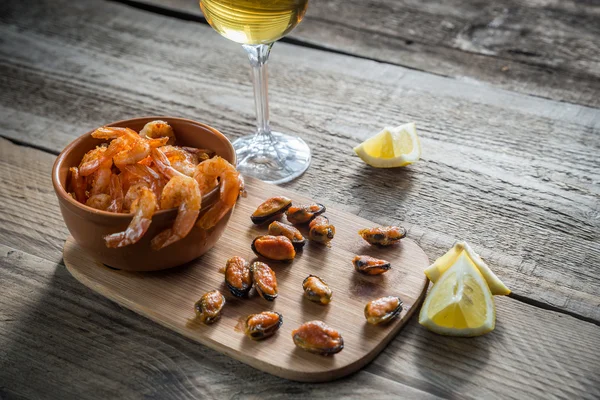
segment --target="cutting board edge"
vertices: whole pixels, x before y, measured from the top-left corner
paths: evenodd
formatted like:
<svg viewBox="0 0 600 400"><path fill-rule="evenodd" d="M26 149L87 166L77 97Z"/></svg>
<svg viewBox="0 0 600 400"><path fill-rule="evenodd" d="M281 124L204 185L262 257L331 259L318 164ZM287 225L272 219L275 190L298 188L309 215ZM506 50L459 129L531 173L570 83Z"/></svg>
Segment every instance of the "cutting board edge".
<svg viewBox="0 0 600 400"><path fill-rule="evenodd" d="M289 380L301 382L323 382L332 381L354 373L372 361L402 329L421 305L429 287L429 281L426 277L422 290L415 302L405 316L405 323L399 323L381 342L362 358L338 368L312 373L283 368L262 361L251 356L246 356L205 336L196 336L183 329L156 318L144 308L135 303L128 300L107 289L103 285L93 282L70 265L64 251L69 241L76 242L70 235L66 240L63 249L63 258L67 269L74 278L85 286L104 297L152 321L185 337L262 371Z"/></svg>

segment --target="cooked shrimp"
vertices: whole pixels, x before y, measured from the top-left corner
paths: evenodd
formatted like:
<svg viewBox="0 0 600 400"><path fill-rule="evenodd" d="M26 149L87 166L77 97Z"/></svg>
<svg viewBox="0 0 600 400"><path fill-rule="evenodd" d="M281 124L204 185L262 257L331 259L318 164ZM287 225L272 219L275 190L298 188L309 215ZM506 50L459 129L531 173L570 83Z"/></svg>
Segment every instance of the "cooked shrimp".
<svg viewBox="0 0 600 400"><path fill-rule="evenodd" d="M96 171L103 164L109 160L111 160L115 154L121 151L126 151L130 146L131 134L127 128L111 127L101 127L92 133L93 138L106 139L115 139L106 147L99 147L85 154L80 165L80 173L84 176L90 175Z"/></svg>
<svg viewBox="0 0 600 400"><path fill-rule="evenodd" d="M121 247L136 243L145 233L149 227L152 221L152 217L157 207L157 202L156 197L150 189L142 185L135 185L130 187L126 197L133 199L129 208L134 213L134 217L125 231L105 236L105 240L107 247L112 248Z"/></svg>
<svg viewBox="0 0 600 400"><path fill-rule="evenodd" d="M180 148L196 156L199 162L201 162L211 158L215 155L215 152L211 150L191 147L185 147L185 146Z"/></svg>
<svg viewBox="0 0 600 400"><path fill-rule="evenodd" d="M147 166L151 166L153 163L151 156L150 155L145 158L139 161L138 164L141 164Z"/></svg>
<svg viewBox="0 0 600 400"><path fill-rule="evenodd" d="M140 136L150 138L158 138L167 137L168 139L167 144L171 145L175 144L176 137L172 128L167 122L159 120L148 122L139 133Z"/></svg>
<svg viewBox="0 0 600 400"><path fill-rule="evenodd" d="M178 171L171 166L167 156L158 149L152 149L151 154L156 167L166 176L171 178L164 188L161 195L160 204L161 209L165 209L178 207L178 213L173 227L162 232L152 239L151 245L153 249L158 250L171 244L187 236L194 225L198 216L201 205L201 192L196 181Z"/></svg>
<svg viewBox="0 0 600 400"><path fill-rule="evenodd" d="M104 167L105 164L102 166L91 175L91 189L90 194L91 196L108 192L112 173L110 165L108 168ZM110 160L108 160L111 164Z"/></svg>
<svg viewBox="0 0 600 400"><path fill-rule="evenodd" d="M138 163L138 164L127 165L122 168L122 175L121 180L124 191L127 192L127 191L131 185L140 183L142 182L154 192L157 198L159 198L163 188L167 181L158 173L151 168Z"/></svg>
<svg viewBox="0 0 600 400"><path fill-rule="evenodd" d="M165 144L169 140L166 137L158 139L144 139L131 129L118 127L101 127L92 133L93 138L108 139L113 139L105 150L98 156L90 160L82 161L80 168L80 173L85 176L89 175L96 171L102 164L110 159L119 167L126 165L134 164L148 156L152 148L159 147Z"/></svg>
<svg viewBox="0 0 600 400"><path fill-rule="evenodd" d="M81 161L80 163L80 167L85 164L93 160L95 160L103 156L104 152L107 150L108 146L107 144L103 144L103 145L97 147L89 151L83 156Z"/></svg>
<svg viewBox="0 0 600 400"><path fill-rule="evenodd" d="M220 195L219 199L198 221L197 226L202 229L209 229L216 225L223 217L235 204L239 196L242 186L239 173L234 166L219 156L215 156L214 158L204 161L197 166L194 177L198 182L201 193L207 193L217 185L217 178L220 183Z"/></svg>
<svg viewBox="0 0 600 400"><path fill-rule="evenodd" d="M162 174L169 179L175 176L186 176L186 175L174 168L171 164L168 158L163 151L159 148L152 150L150 154L152 158L154 163L154 167Z"/></svg>
<svg viewBox="0 0 600 400"><path fill-rule="evenodd" d="M78 167L71 167L70 169L71 175L71 179L70 184L72 191L75 195L75 199L81 203L85 203L87 198L86 191L86 187L87 185L85 177L80 175Z"/></svg>
<svg viewBox="0 0 600 400"><path fill-rule="evenodd" d="M166 209L178 207L178 213L173 227L165 230L152 239L151 245L154 250L158 250L171 244L187 236L193 227L198 216L201 204L201 194L198 188L197 182L192 178L186 176L176 175L171 178L164 188L162 192L160 204L161 209Z"/></svg>
<svg viewBox="0 0 600 400"><path fill-rule="evenodd" d="M109 193L111 198L111 202L109 206L106 211L119 213L122 212L124 199L122 186L120 176L113 173L110 178L110 182Z"/></svg>
<svg viewBox="0 0 600 400"><path fill-rule="evenodd" d="M90 207L100 210L106 211L109 207L111 203L111 198L109 194L99 193L100 194L91 195L88 199L85 204Z"/></svg>
<svg viewBox="0 0 600 400"><path fill-rule="evenodd" d="M122 204L124 212L133 212L132 208L134 201L138 198L140 194L144 190L143 188L150 189L145 182L139 182L130 186L125 192L123 199L123 204ZM159 209L158 201L157 199L156 209Z"/></svg>
<svg viewBox="0 0 600 400"><path fill-rule="evenodd" d="M192 148L184 148L176 146L167 145L160 148L160 150L168 159L173 168L187 176L193 177L195 172L196 166L199 162L197 155L187 150Z"/></svg>
<svg viewBox="0 0 600 400"><path fill-rule="evenodd" d="M98 134L101 137L106 138L116 134L116 137L109 146L107 153L111 153L111 148L115 142L122 140L122 143L115 144L116 148L113 152L114 153L113 160L116 165L120 167L126 165L134 164L144 159L149 155L151 148L160 147L167 143L168 137L146 139L142 138L134 131L128 128L106 128Z"/></svg>
<svg viewBox="0 0 600 400"><path fill-rule="evenodd" d="M116 139L120 137L129 135L136 132L129 128L119 127L108 127L104 126L104 127L97 128L94 132L90 135L95 138L108 140L111 139Z"/></svg>
<svg viewBox="0 0 600 400"><path fill-rule="evenodd" d="M94 172L110 158L105 156L106 151L108 147L107 145L105 146L99 146L87 152L83 157L79 165L79 171L82 176L86 176L90 175Z"/></svg>
<svg viewBox="0 0 600 400"><path fill-rule="evenodd" d="M95 163L100 162L97 170L87 177L87 189L88 187L90 197L100 194L107 194L110 181L110 177L112 173L111 169L112 167L112 160L109 158L105 158L104 155L107 149L107 146L99 146L87 152L82 159L80 164L80 168L85 164L94 161ZM94 204L99 204L97 199Z"/></svg>

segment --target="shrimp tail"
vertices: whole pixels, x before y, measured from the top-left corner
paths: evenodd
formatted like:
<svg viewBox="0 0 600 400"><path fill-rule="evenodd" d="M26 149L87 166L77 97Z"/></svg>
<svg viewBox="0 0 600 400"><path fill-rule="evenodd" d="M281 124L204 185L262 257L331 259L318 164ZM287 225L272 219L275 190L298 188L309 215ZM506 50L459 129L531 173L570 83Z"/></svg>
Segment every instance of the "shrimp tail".
<svg viewBox="0 0 600 400"><path fill-rule="evenodd" d="M193 227L199 214L199 210L191 210L187 209L185 203L182 203L180 207L174 224L172 229L170 228L165 230L152 239L151 244L153 250L159 250L178 241L187 236Z"/></svg>
<svg viewBox="0 0 600 400"><path fill-rule="evenodd" d="M151 245L152 249L156 251L161 249L171 244L180 239L181 238L175 238L178 236L173 234L173 229L169 228L161 232L157 235L151 240Z"/></svg>
<svg viewBox="0 0 600 400"><path fill-rule="evenodd" d="M146 187L141 187L138 197L132 202L131 209L134 213L134 217L125 231L108 235L104 237L107 247L112 248L122 247L136 243L147 231L152 221L152 217L156 209L156 198L153 192Z"/></svg>
<svg viewBox="0 0 600 400"><path fill-rule="evenodd" d="M123 204L123 188L122 190L121 180L119 176L113 173L110 180L110 190L111 202L107 210L107 211L112 212L118 213L122 212Z"/></svg>
<svg viewBox="0 0 600 400"><path fill-rule="evenodd" d="M126 246L137 242L145 233L148 229L152 221L149 219L141 217L138 220L137 215L125 231L108 235L104 237L107 247L112 248L117 248Z"/></svg>
<svg viewBox="0 0 600 400"><path fill-rule="evenodd" d="M206 230L210 229L213 227L231 210L232 206L220 201L217 201L198 221L196 225L198 228Z"/></svg>

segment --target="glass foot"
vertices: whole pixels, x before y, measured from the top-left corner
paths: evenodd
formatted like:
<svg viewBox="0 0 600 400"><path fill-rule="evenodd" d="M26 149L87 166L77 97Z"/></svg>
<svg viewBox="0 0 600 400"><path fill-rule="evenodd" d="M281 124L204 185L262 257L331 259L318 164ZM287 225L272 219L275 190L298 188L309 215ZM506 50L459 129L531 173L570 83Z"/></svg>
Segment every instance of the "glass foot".
<svg viewBox="0 0 600 400"><path fill-rule="evenodd" d="M301 138L272 131L270 135L255 134L242 137L233 142L237 157L237 168L243 175L254 177L268 183L278 184L288 182L296 178L306 171L311 161L311 155L309 147Z"/></svg>

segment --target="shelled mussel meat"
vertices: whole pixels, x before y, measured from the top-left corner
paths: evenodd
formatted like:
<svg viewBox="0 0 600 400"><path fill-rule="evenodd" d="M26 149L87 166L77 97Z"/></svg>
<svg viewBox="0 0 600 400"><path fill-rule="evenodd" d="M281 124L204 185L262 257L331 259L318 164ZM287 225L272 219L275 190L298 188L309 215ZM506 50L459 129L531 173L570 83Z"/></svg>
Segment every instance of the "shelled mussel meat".
<svg viewBox="0 0 600 400"><path fill-rule="evenodd" d="M310 300L317 303L326 304L330 303L332 296L332 291L329 287L324 280L317 276L313 275L309 275L303 282L303 288L305 296Z"/></svg>
<svg viewBox="0 0 600 400"><path fill-rule="evenodd" d="M277 282L275 272L265 263L256 261L258 262L253 262L250 268L251 269L254 286L259 295L266 300L273 301L278 295Z"/></svg>
<svg viewBox="0 0 600 400"><path fill-rule="evenodd" d="M382 274L388 271L391 267L390 262L372 257L364 255L358 255L354 257L352 262L356 270L361 273L369 275L377 275Z"/></svg>
<svg viewBox="0 0 600 400"><path fill-rule="evenodd" d="M291 240L284 236L280 236L264 235L265 236L260 236L254 239L251 245L252 249L256 254L272 260L281 261L290 261L295 258L296 252Z"/></svg>
<svg viewBox="0 0 600 400"><path fill-rule="evenodd" d="M236 256L227 260L225 272L225 281L227 286L233 295L239 297L246 297L251 289L252 287L252 276L248 262L241 257Z"/></svg>
<svg viewBox="0 0 600 400"><path fill-rule="evenodd" d="M250 315L246 318L244 331L247 336L255 340L259 340L267 338L275 334L283 323L283 318L280 313L272 311L267 311L255 314Z"/></svg>
<svg viewBox="0 0 600 400"><path fill-rule="evenodd" d="M364 314L369 324L375 325L389 322L400 314L402 310L403 303L400 298L392 296L387 296L373 300L366 304L364 311Z"/></svg>
<svg viewBox="0 0 600 400"><path fill-rule="evenodd" d="M369 228L363 229L358 232L361 237L371 245L388 246L398 242L405 237L407 232L405 228L396 226L387 226L385 227L381 227Z"/></svg>
<svg viewBox="0 0 600 400"><path fill-rule="evenodd" d="M286 214L288 221L293 224L300 224L310 222L314 218L319 215L323 214L326 210L325 206L318 203L313 204L297 206L292 206L286 210Z"/></svg>
<svg viewBox="0 0 600 400"><path fill-rule="evenodd" d="M324 355L330 355L340 352L344 347L343 339L338 331L330 327L321 321L311 321L306 323L305 323L292 332L292 335L295 345L304 350L309 352Z"/></svg>
<svg viewBox="0 0 600 400"><path fill-rule="evenodd" d="M202 323L211 324L215 322L220 318L222 309L225 304L225 298L217 289L204 294L199 301L196 302L194 306L195 311Z"/></svg>
<svg viewBox="0 0 600 400"><path fill-rule="evenodd" d="M306 242L306 240L298 229L290 225L282 223L278 221L273 221L268 228L268 235L277 236L283 236L289 238L296 251L298 251L302 249Z"/></svg>
<svg viewBox="0 0 600 400"><path fill-rule="evenodd" d="M316 242L323 243L327 243L331 241L334 237L335 233L335 227L329 223L329 219L322 215L316 217L310 222L309 227L309 239Z"/></svg>
<svg viewBox="0 0 600 400"><path fill-rule="evenodd" d="M292 203L291 199L281 196L273 197L268 199L257 207L257 208L251 216L251 219L254 224L262 224L269 221L274 219L281 215L290 207Z"/></svg>

